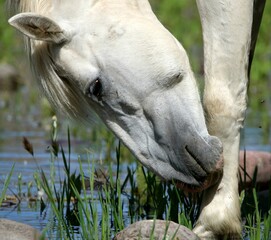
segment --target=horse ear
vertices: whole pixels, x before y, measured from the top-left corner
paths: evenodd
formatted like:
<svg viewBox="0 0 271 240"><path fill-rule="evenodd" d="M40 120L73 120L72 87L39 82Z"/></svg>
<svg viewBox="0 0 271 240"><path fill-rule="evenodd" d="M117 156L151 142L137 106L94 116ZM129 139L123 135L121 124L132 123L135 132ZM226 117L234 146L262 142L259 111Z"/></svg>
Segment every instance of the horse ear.
<svg viewBox="0 0 271 240"><path fill-rule="evenodd" d="M60 43L64 42L68 40L67 36L62 28L55 22L51 19L34 13L21 13L16 15L9 19L9 23L14 27L31 39L44 41L56 43Z"/></svg>

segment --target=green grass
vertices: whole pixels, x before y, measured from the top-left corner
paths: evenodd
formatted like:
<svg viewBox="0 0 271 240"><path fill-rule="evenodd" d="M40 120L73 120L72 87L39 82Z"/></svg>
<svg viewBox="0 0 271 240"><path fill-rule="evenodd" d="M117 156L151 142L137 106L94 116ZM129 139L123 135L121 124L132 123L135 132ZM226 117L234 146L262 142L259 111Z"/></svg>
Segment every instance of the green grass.
<svg viewBox="0 0 271 240"><path fill-rule="evenodd" d="M259 207L256 190L254 187L252 191L255 209L253 213L252 214L248 213L246 217L246 223L247 223L245 227L246 232L246 236L250 239L260 239L269 240L271 237L271 210L269 209L268 213L264 215L262 215L259 209ZM270 191L269 194L270 196Z"/></svg>
<svg viewBox="0 0 271 240"><path fill-rule="evenodd" d="M51 173L48 177L38 166L38 173L35 178L36 185L43 189L47 197L45 201L41 199L41 212L50 207L51 213L47 226L44 231L49 239L111 239L116 233L135 221L146 219L160 219L171 220L192 229L199 212L200 195L186 195L172 184L169 184L161 181L153 174L138 164L136 168L128 167L124 174L120 169L122 155L121 153L123 148L119 142L115 149L117 164L117 168L113 169L114 164L109 165L106 169L97 170L91 159L88 160L88 168L84 167L79 156L78 159L78 172L71 172L70 158L71 152L70 132L68 129L68 144L67 149L63 149L59 144L57 140L57 126L55 118L52 125L51 152L52 164ZM271 236L271 211L266 213L262 213L259 206L256 189L248 190L242 192L240 200L242 207L242 218L244 222L244 239L256 240L260 239L269 240ZM58 174L59 168L55 167L57 158L62 160L64 164L65 177L60 178ZM25 149L35 158L33 147L29 141L25 139ZM11 176L12 171L7 179ZM103 181L98 181L102 178Z"/></svg>
<svg viewBox="0 0 271 240"><path fill-rule="evenodd" d="M57 143L57 126L55 118L52 125L51 151L52 165L50 175L46 176L42 169L38 168L38 173L35 178L36 185L43 189L48 199L40 205L42 206L41 212L49 206L53 213L48 223L47 233L59 239L75 239L78 237L84 239L109 239L129 224L142 219L161 219L173 220L191 228L196 218L195 201L190 197L186 197L181 191L174 187L174 185L159 181L154 174L139 165L134 169L127 167L126 175L120 172L121 156L122 147L120 142L115 149L117 164L117 168L113 170L113 164L109 165L107 172L103 169L99 171L95 169L94 164L89 160L87 169L82 167L82 163L79 157L78 162L79 173L71 172L70 165L70 156L71 152L70 137L70 132L68 129L68 146L66 151ZM60 157L64 164L65 177L63 179L57 178L57 172L60 170L55 167L57 157ZM32 145L27 139L23 139L25 148L32 156L35 160L35 153ZM103 178L103 184L97 189L97 177ZM74 226L80 226L80 231L76 235L74 232Z"/></svg>
<svg viewBox="0 0 271 240"><path fill-rule="evenodd" d="M9 173L6 177L4 181L5 182L0 182L2 186L0 197L0 207L2 203L6 196L6 192L8 188L10 181L12 175L14 170L15 164L13 164Z"/></svg>

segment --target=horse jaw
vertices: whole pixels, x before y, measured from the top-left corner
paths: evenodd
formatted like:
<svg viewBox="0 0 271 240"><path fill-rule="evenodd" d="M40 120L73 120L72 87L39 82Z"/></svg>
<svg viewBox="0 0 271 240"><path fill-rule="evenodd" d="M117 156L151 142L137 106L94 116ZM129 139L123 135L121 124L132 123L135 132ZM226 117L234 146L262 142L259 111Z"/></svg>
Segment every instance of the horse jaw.
<svg viewBox="0 0 271 240"><path fill-rule="evenodd" d="M205 125L202 111L200 103L196 93L194 99L183 98L179 96L180 91L188 92L192 81L189 76L174 87L163 92L157 91L147 95L144 100L138 105L134 98L130 101L125 98L125 103L121 102L121 95L118 102L109 105L113 112L121 112L121 118L104 117L104 122L123 142L132 152L142 164L153 171L163 179L169 181L174 181L180 187L188 191L200 191L207 187L217 180L219 173L223 166L221 157L222 151L222 145L218 139L208 135ZM191 93L196 90L194 88L189 92Z"/></svg>

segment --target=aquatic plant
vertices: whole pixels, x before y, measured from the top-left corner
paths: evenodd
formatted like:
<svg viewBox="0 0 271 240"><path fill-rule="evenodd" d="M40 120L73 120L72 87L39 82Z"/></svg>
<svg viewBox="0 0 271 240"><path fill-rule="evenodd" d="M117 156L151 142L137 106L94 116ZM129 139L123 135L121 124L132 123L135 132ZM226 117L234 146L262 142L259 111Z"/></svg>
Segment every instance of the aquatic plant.
<svg viewBox="0 0 271 240"><path fill-rule="evenodd" d="M65 174L64 179L56 179L56 173L51 173L50 176L46 176L42 169L39 169L38 183L48 197L44 204L51 208L52 215L45 230L49 238L57 236L57 239L110 239L118 232L133 222L144 219L160 219L171 220L192 229L199 211L200 195L188 195L176 188L174 184L161 181L152 173L139 165L133 168L128 166L125 173L121 172L121 152L123 147L119 142L115 149L116 169L112 163L106 169L95 169L95 166L90 159L88 163L88 168L83 168L82 161L78 156L78 162L79 172L71 172L70 161L71 149L70 132L68 128L68 148L66 152L57 140L57 129L56 118L54 118L52 126L51 153L51 158L60 157L63 162ZM269 239L270 235L270 230L271 210L263 213L259 207L256 185L253 190L249 189L242 191L240 199L242 206L242 217L245 223L244 228L244 239ZM60 170L53 167L51 170L56 172ZM271 196L271 188L268 194ZM252 202L250 197L252 191Z"/></svg>

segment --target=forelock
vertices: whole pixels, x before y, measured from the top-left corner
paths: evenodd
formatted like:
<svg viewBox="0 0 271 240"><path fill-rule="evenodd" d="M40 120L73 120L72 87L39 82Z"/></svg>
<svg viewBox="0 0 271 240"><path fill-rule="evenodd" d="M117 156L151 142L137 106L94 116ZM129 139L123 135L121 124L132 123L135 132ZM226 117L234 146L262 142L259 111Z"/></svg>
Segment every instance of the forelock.
<svg viewBox="0 0 271 240"><path fill-rule="evenodd" d="M55 63L53 58L52 58L48 47L48 43L43 43L39 44L36 44L35 49L32 53L30 57L30 62L34 76L38 83L38 84L50 103L57 112L61 112L73 119L85 122L92 122L95 117L92 109L84 94L79 90L78 86L76 86L72 80L72 76L68 76L64 79L58 75L58 68Z"/></svg>

